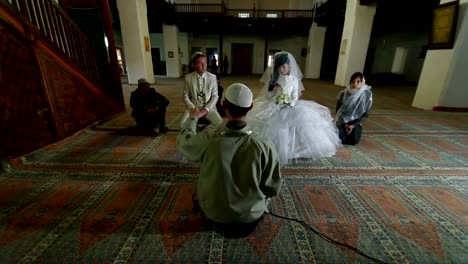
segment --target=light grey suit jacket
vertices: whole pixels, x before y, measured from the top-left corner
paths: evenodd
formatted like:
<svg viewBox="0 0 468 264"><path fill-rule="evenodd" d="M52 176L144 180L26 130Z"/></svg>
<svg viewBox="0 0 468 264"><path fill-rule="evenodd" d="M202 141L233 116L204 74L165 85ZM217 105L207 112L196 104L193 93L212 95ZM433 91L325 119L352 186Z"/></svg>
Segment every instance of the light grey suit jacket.
<svg viewBox="0 0 468 264"><path fill-rule="evenodd" d="M216 111L216 104L219 98L218 94L218 90L216 76L206 71L204 80L205 82L203 90L204 95L203 102L199 102L197 97L198 83L198 75L195 71L186 75L185 77L184 98L184 102L188 110L197 106L206 108L210 111Z"/></svg>

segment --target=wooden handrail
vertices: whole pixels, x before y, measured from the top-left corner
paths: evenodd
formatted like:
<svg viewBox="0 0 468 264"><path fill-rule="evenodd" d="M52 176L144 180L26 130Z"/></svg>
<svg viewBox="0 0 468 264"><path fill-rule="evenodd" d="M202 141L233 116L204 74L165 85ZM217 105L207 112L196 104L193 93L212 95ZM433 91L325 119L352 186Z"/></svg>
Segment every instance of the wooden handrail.
<svg viewBox="0 0 468 264"><path fill-rule="evenodd" d="M108 61L103 55L99 55L93 44L83 32L79 28L71 18L62 9L54 0L36 0L32 1L26 0L8 0L24 17L24 18L34 26L59 50L82 70L88 74L93 79L99 82L104 80L106 77L101 70L99 65L109 65Z"/></svg>

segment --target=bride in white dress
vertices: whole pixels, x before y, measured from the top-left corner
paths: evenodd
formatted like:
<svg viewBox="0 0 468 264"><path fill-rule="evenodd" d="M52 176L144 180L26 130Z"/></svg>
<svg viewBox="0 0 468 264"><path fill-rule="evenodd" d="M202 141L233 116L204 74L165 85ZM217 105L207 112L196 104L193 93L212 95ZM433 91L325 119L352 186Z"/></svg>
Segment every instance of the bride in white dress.
<svg viewBox="0 0 468 264"><path fill-rule="evenodd" d="M303 86L301 80L303 76L293 56L287 52L279 52L274 55L273 65L266 70L260 81L265 82L264 94L253 102L253 108L247 115L247 120L254 129L270 138L276 146L282 164L292 163L296 158L320 158L333 156L341 143L329 109L315 102L299 99Z"/></svg>

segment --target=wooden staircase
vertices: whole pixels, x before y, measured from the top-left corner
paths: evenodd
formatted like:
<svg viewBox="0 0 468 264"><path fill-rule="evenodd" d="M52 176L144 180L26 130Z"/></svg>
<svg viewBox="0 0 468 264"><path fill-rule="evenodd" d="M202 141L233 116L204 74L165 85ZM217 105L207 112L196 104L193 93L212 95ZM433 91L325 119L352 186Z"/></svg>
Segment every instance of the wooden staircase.
<svg viewBox="0 0 468 264"><path fill-rule="evenodd" d="M17 157L67 137L99 120L108 118L125 110L122 88L117 63L109 63L109 54L99 54L93 45L68 15L52 0L0 0L0 147L0 159Z"/></svg>

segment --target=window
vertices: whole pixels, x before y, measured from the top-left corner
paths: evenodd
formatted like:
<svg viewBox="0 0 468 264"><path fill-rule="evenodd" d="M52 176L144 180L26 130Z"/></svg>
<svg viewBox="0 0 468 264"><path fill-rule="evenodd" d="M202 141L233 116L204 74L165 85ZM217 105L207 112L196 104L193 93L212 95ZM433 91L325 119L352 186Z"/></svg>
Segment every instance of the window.
<svg viewBox="0 0 468 264"><path fill-rule="evenodd" d="M248 13L239 13L239 18L249 18L250 16L250 14Z"/></svg>
<svg viewBox="0 0 468 264"><path fill-rule="evenodd" d="M274 13L268 13L267 15L266 13L266 18L277 18L278 16L278 14Z"/></svg>
<svg viewBox="0 0 468 264"><path fill-rule="evenodd" d="M269 49L268 56L268 60L267 64L269 68L271 66L273 62L273 58L274 54L281 51L281 49Z"/></svg>

